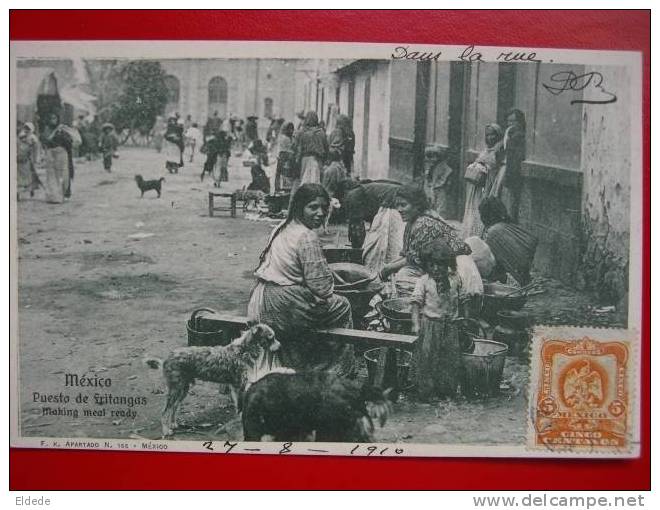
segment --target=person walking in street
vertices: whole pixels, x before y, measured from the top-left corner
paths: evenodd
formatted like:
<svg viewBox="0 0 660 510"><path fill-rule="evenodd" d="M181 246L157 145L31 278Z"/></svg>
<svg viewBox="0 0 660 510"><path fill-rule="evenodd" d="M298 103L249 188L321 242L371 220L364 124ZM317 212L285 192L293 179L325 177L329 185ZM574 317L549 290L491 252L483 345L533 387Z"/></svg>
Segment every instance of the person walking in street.
<svg viewBox="0 0 660 510"><path fill-rule="evenodd" d="M176 117L172 116L168 120L165 137L164 147L166 156L166 168L169 173L178 173L180 167L183 166L182 161L182 153L184 146L182 127L182 125L179 125Z"/></svg>
<svg viewBox="0 0 660 510"><path fill-rule="evenodd" d="M277 164L275 180L275 192L283 189L292 190L294 181L299 177L295 165L293 142L294 126L292 122L287 122L281 127L277 141Z"/></svg>
<svg viewBox="0 0 660 510"><path fill-rule="evenodd" d="M34 126L31 122L27 122L22 127L17 138L17 189L19 194L24 191L29 192L31 198L34 196L34 192L38 187L42 185L37 173L36 168L39 158L40 148L39 141L34 132Z"/></svg>
<svg viewBox="0 0 660 510"><path fill-rule="evenodd" d="M159 154L162 151L164 142L164 137L166 130L166 125L164 120L162 116L157 116L152 129L153 143L154 147Z"/></svg>
<svg viewBox="0 0 660 510"><path fill-rule="evenodd" d="M106 172L111 172L112 165L112 161L115 156L119 142L112 124L107 123L102 126L102 134L99 146L102 154L103 166Z"/></svg>
<svg viewBox="0 0 660 510"><path fill-rule="evenodd" d="M355 136L352 127L351 119L346 115L340 114L337 118L335 127L328 138L329 149L338 151L341 156L341 160L349 176L352 173L355 142Z"/></svg>
<svg viewBox="0 0 660 510"><path fill-rule="evenodd" d="M310 183L320 183L321 177L321 169L327 157L328 149L328 143L325 132L320 128L317 114L313 111L309 111L306 116L304 125L302 129L297 135L294 144L296 148L296 158L299 163L301 176L301 184Z"/></svg>
<svg viewBox="0 0 660 510"><path fill-rule="evenodd" d="M226 182L229 180L228 173L228 164L231 153L231 140L227 132L223 130L219 130L214 138L215 144L215 150L217 153L217 161L212 169L214 180L214 186L219 188L222 182Z"/></svg>
<svg viewBox="0 0 660 510"><path fill-rule="evenodd" d="M41 130L41 143L44 150L44 160L46 171L46 202L56 204L60 204L71 196L72 157L73 140L69 131L60 122L59 113L51 113L47 118Z"/></svg>
<svg viewBox="0 0 660 510"><path fill-rule="evenodd" d="M198 127L198 124L193 122L187 129L185 133L186 146L189 152L189 162L193 163L194 156L196 148L202 146L203 142L203 137L202 133Z"/></svg>
<svg viewBox="0 0 660 510"><path fill-rule="evenodd" d="M245 127L245 134L248 145L249 144L259 139L257 121L258 117L254 116L248 116L247 121Z"/></svg>

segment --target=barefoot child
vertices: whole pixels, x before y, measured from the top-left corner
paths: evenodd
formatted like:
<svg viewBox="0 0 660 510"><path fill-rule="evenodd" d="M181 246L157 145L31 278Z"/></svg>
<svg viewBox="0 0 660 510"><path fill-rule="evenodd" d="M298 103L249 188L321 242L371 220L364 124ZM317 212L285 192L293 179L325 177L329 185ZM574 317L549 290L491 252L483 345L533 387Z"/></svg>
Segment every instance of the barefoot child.
<svg viewBox="0 0 660 510"><path fill-rule="evenodd" d="M418 281L412 296L412 310L413 332L419 335L415 356L416 360L417 395L422 401L434 397L455 397L458 383L461 359L457 318L459 318L468 298L465 294L460 276L456 273L456 256L446 242L437 238L420 251L420 260L425 273Z"/></svg>

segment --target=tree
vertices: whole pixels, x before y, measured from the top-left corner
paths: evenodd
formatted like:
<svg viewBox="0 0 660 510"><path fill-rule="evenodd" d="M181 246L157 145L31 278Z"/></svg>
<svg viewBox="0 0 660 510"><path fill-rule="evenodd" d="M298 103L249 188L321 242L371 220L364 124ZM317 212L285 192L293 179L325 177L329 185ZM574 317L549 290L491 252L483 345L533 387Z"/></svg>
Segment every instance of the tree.
<svg viewBox="0 0 660 510"><path fill-rule="evenodd" d="M110 60L87 60L85 63L93 92L97 97L98 114L100 122L112 122L119 133L125 131L129 133L136 131L143 133L148 133L154 125L156 117L162 113L167 102L167 88L165 82L165 73L159 61L147 60L128 61Z"/></svg>
<svg viewBox="0 0 660 510"><path fill-rule="evenodd" d="M165 73L159 61L153 61L142 60L129 62L123 66L121 74L123 84L123 88L118 100L117 107L113 112L111 121L119 131L127 128L132 131L137 129L142 132L149 132L153 127L156 117L162 113L167 102L167 88L165 82Z"/></svg>

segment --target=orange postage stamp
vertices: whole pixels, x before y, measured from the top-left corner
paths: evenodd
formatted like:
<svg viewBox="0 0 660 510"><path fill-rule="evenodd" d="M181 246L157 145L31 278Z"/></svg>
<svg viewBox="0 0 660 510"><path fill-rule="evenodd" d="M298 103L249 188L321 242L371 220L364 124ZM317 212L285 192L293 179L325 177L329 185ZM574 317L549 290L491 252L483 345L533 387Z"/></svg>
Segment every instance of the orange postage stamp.
<svg viewBox="0 0 660 510"><path fill-rule="evenodd" d="M534 334L530 404L530 423L529 446L534 449L551 451L607 453L631 452L634 448L635 424L631 422L631 409L635 404L631 388L631 373L636 365L629 331L607 329L554 327L537 329Z"/></svg>

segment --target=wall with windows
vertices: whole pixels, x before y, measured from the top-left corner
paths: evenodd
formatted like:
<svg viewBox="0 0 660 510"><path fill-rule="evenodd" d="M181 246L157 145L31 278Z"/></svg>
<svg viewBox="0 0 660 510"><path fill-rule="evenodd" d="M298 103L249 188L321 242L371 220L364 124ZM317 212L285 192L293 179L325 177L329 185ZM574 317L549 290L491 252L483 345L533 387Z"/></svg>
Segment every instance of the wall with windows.
<svg viewBox="0 0 660 510"><path fill-rule="evenodd" d="M184 60L160 60L167 74L179 79L180 87L179 99L176 109L184 118L189 114L194 121L203 125L216 109L222 117L231 114L241 117L257 114L261 134L265 133L270 122L264 117L267 113L290 120L295 119L296 62L291 60L257 59L244 60L234 59L188 59ZM266 98L271 100L268 109Z"/></svg>

